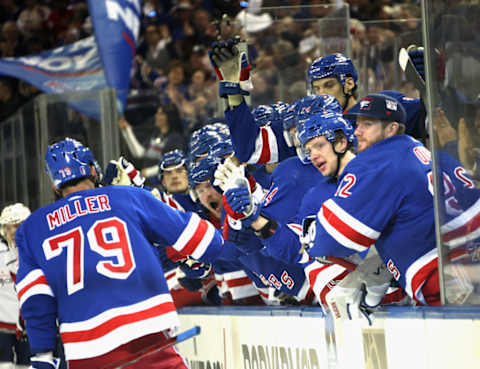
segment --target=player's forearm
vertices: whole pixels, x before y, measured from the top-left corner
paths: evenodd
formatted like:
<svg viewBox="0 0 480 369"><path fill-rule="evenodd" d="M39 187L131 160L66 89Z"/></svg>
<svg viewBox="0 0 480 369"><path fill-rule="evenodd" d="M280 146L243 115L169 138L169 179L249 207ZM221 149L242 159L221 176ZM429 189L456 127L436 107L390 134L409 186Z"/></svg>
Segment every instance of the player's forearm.
<svg viewBox="0 0 480 369"><path fill-rule="evenodd" d="M56 347L57 327L56 304L54 298L44 295L40 295L36 296L32 296L22 305L21 310L22 317L25 319L27 332L31 353L34 354L41 352L53 351Z"/></svg>
<svg viewBox="0 0 480 369"><path fill-rule="evenodd" d="M230 108L234 108L242 103L244 100L242 95L228 95L228 106L229 104Z"/></svg>

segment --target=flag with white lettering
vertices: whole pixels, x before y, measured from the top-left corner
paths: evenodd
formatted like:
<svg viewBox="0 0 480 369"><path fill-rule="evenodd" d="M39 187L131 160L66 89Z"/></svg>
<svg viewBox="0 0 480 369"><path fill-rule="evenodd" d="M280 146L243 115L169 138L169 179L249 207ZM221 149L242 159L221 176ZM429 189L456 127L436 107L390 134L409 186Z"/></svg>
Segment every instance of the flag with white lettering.
<svg viewBox="0 0 480 369"><path fill-rule="evenodd" d="M103 63L108 86L116 89L117 94L117 98L120 104L120 110L123 111L128 93L132 61L135 55L137 42L140 28L141 6L141 0L88 0L88 6L96 38L101 59Z"/></svg>
<svg viewBox="0 0 480 369"><path fill-rule="evenodd" d="M92 36L68 45L34 55L17 58L6 58L0 59L0 74L11 76L21 79L35 86L47 94L57 94L80 91L100 90L108 87L94 37ZM100 115L99 99L92 95L92 98L68 102L72 107L85 114L99 121Z"/></svg>

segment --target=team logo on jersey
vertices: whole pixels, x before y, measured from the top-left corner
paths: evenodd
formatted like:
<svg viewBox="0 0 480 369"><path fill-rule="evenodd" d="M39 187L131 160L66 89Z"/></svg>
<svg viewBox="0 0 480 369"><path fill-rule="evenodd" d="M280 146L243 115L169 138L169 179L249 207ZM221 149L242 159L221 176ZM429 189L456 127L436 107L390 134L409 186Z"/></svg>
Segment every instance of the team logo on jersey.
<svg viewBox="0 0 480 369"><path fill-rule="evenodd" d="M398 105L396 101L390 100L386 100L386 108L393 111L397 111L398 109Z"/></svg>
<svg viewBox="0 0 480 369"><path fill-rule="evenodd" d="M278 191L278 187L275 187L266 194L264 198L264 207L268 206L268 205L272 200L274 196L275 196Z"/></svg>

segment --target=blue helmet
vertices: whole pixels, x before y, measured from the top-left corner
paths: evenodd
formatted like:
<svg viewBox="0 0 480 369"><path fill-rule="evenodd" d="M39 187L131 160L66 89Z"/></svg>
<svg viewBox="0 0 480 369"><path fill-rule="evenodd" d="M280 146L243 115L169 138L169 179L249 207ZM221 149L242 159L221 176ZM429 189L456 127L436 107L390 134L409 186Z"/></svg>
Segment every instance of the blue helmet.
<svg viewBox="0 0 480 369"><path fill-rule="evenodd" d="M97 176L96 181L100 181L102 174L98 164L89 148L74 139L66 138L66 139L49 146L45 156L46 166L46 170L50 177L54 185L57 189L62 187L66 183L76 179L87 178L91 176L90 165L94 165L97 172Z"/></svg>
<svg viewBox="0 0 480 369"><path fill-rule="evenodd" d="M189 167L188 180L189 178L189 184L191 188L194 188L196 184L198 184L211 179L214 175L215 170L220 163L220 159L210 155L208 155L204 158L197 164L191 163Z"/></svg>
<svg viewBox="0 0 480 369"><path fill-rule="evenodd" d="M190 152L189 151L190 156L194 159L200 157L208 153L213 146L219 142L222 141L222 137L219 133L215 131L202 128L202 131L197 134L191 138L189 146Z"/></svg>
<svg viewBox="0 0 480 369"><path fill-rule="evenodd" d="M282 112L282 117L283 127L284 131L288 131L288 130L296 125L296 118L298 103L302 100L297 100L297 101L291 104L287 109Z"/></svg>
<svg viewBox="0 0 480 369"><path fill-rule="evenodd" d="M212 146L210 150L208 155L213 157L218 158L221 160L227 156L231 156L234 152L233 144L231 140L232 139L225 139L227 140L220 141Z"/></svg>
<svg viewBox="0 0 480 369"><path fill-rule="evenodd" d="M320 136L324 136L329 141L333 143L335 142L335 131L342 131L349 143L355 145L356 138L354 135L354 128L347 120L343 118L342 114L334 111L330 111L312 115L309 119L307 119L304 123L299 131L298 138L303 148L307 142L313 138Z"/></svg>
<svg viewBox="0 0 480 369"><path fill-rule="evenodd" d="M290 106L290 104L280 101L276 101L278 102L268 105L275 111L274 120L283 120L283 117L285 113Z"/></svg>
<svg viewBox="0 0 480 369"><path fill-rule="evenodd" d="M252 110L252 114L255 122L259 127L271 124L272 122L275 118L276 112L273 107L266 105L260 105L258 106Z"/></svg>
<svg viewBox="0 0 480 369"><path fill-rule="evenodd" d="M336 53L322 57L320 57L313 61L308 70L308 76L309 84L316 80L317 80L333 76L337 77L340 83L344 86L346 77L352 77L356 85L358 76L356 69L350 59L341 53Z"/></svg>
<svg viewBox="0 0 480 369"><path fill-rule="evenodd" d="M300 100L297 105L297 111L296 122L298 131L300 131L302 124L309 118L313 115L324 112L335 112L341 114L343 112L341 107L337 100L333 96L325 94L317 95L307 96Z"/></svg>
<svg viewBox="0 0 480 369"><path fill-rule="evenodd" d="M178 149L174 149L176 150L169 151L164 154L158 165L159 165L159 171L161 172L165 170L167 170L167 168L173 169L185 165L187 157L183 151Z"/></svg>

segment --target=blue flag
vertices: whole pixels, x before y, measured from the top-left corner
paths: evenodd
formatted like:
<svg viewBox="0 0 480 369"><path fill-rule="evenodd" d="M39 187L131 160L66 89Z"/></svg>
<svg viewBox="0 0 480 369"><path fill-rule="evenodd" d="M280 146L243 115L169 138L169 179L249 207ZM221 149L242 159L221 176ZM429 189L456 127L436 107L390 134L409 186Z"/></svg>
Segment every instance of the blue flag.
<svg viewBox="0 0 480 369"><path fill-rule="evenodd" d="M108 86L116 89L120 112L123 111L128 93L132 61L135 55L140 28L141 10L141 0L88 0L88 6L101 59L105 68L105 74Z"/></svg>
<svg viewBox="0 0 480 369"><path fill-rule="evenodd" d="M6 58L0 59L0 74L11 76L21 79L35 86L47 94L56 94L80 91L100 90L108 87L94 37L92 36L69 45L34 55L17 58ZM100 120L100 108L98 100L93 95L91 99L73 102L69 102L75 109L93 118Z"/></svg>

